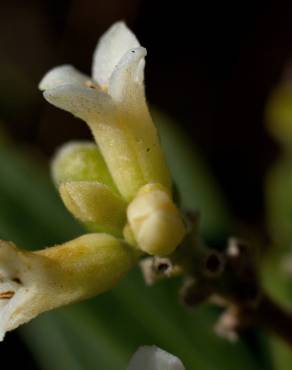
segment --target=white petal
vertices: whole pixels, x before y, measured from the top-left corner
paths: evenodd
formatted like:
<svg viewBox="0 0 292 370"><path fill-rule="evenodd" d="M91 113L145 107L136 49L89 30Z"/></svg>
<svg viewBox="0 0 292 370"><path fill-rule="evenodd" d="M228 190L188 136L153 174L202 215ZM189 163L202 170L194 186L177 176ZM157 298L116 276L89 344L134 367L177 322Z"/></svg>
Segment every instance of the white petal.
<svg viewBox="0 0 292 370"><path fill-rule="evenodd" d="M181 361L175 356L155 346L142 346L138 350L133 356L127 369L128 370L185 370L185 368Z"/></svg>
<svg viewBox="0 0 292 370"><path fill-rule="evenodd" d="M95 50L93 58L93 66L92 73L94 80L98 82L102 86L107 86L110 77L115 67L126 52L130 49L140 46L139 42L136 37L127 27L124 22L118 22L109 28L109 29L100 39Z"/></svg>
<svg viewBox="0 0 292 370"><path fill-rule="evenodd" d="M133 146L145 179L145 183L160 183L169 188L171 184L170 176L160 144L157 132L150 115L144 93L144 85L143 81L146 50L141 47L130 50L124 56L116 67L110 79L109 88L109 93L119 110L119 115L121 119L127 127L133 138Z"/></svg>
<svg viewBox="0 0 292 370"><path fill-rule="evenodd" d="M146 48L141 47L130 49L121 59L115 68L109 82L109 93L116 102L121 102L125 100L132 101L132 105L137 104L137 99L144 99L144 86L143 82L144 78L144 70L145 62L144 58L147 53Z"/></svg>
<svg viewBox="0 0 292 370"><path fill-rule="evenodd" d="M51 89L45 90L44 95L45 99L49 102L57 107L72 113L74 115L86 121L106 114L112 110L112 106L110 97L106 93L93 89L85 87L78 86L71 84L66 84Z"/></svg>
<svg viewBox="0 0 292 370"><path fill-rule="evenodd" d="M49 71L43 78L39 84L39 89L44 90L54 88L66 84L84 85L91 78L83 74L70 65L64 65L62 66L56 67Z"/></svg>

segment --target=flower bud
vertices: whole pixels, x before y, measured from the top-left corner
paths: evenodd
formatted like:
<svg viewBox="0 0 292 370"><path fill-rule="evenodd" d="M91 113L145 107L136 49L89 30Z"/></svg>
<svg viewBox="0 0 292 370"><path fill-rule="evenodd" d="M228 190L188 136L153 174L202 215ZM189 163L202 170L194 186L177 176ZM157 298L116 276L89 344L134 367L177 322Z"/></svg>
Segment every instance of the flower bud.
<svg viewBox="0 0 292 370"><path fill-rule="evenodd" d="M181 242L185 234L185 225L179 212L168 194L160 184L148 184L141 189L128 207L127 212L128 221L134 235L139 248L145 252L152 255L159 255L164 256L172 253Z"/></svg>
<svg viewBox="0 0 292 370"><path fill-rule="evenodd" d="M78 219L89 226L93 231L106 231L118 236L122 236L122 230L126 222L126 204L122 198L114 193L109 187L95 181L74 181L62 183L59 189L63 202L69 211Z"/></svg>
<svg viewBox="0 0 292 370"><path fill-rule="evenodd" d="M51 169L53 178L57 186L64 182L73 181L97 181L109 186L111 189L116 190L114 183L103 158L96 144L84 141L85 142L70 142L62 146L57 152L53 160Z"/></svg>

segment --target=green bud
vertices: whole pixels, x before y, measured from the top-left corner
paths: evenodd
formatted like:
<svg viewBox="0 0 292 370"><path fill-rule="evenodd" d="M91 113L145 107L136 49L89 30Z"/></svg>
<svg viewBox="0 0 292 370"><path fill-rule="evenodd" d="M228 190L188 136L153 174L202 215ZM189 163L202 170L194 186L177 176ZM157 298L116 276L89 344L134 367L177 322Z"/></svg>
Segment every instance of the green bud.
<svg viewBox="0 0 292 370"><path fill-rule="evenodd" d="M72 214L78 219L89 226L91 230L98 231L106 231L120 237L122 234L122 230L126 222L126 203L121 197L116 194L106 185L93 181L73 181L62 183L59 188L60 194L65 205Z"/></svg>
<svg viewBox="0 0 292 370"><path fill-rule="evenodd" d="M100 182L108 186L113 190L116 191L116 187L103 158L96 144L83 141L85 142L71 142L64 145L58 150L53 160L51 169L53 178L57 186L64 182L73 181L95 181Z"/></svg>

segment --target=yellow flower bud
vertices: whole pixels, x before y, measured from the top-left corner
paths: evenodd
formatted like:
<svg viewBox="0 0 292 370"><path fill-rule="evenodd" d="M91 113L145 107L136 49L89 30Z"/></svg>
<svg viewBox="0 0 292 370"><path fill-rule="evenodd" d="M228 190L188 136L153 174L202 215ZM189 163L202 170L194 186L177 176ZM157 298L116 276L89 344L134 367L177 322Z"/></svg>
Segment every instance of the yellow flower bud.
<svg viewBox="0 0 292 370"><path fill-rule="evenodd" d="M133 233L139 248L145 252L154 255L159 255L164 256L172 253L181 242L186 232L184 223L178 210L172 201L167 191L166 192L160 184L148 184L139 191L137 195L128 207L127 212L128 221Z"/></svg>
<svg viewBox="0 0 292 370"><path fill-rule="evenodd" d="M101 182L116 191L116 188L105 162L96 144L91 142L70 142L63 145L57 152L52 162L51 169L53 178L57 186L64 182L73 181L94 181Z"/></svg>
<svg viewBox="0 0 292 370"><path fill-rule="evenodd" d="M132 248L125 243L107 234L87 234L64 244L35 252L30 252L19 249L12 243L0 241L0 340L2 340L6 332L14 329L20 325L29 321L41 313L51 309L87 298L111 289L133 265L136 261L136 255Z"/></svg>
<svg viewBox="0 0 292 370"><path fill-rule="evenodd" d="M67 208L74 216L95 231L101 230L106 231L118 236L122 236L122 230L126 221L126 203L121 197L117 195L107 186L97 182L91 181L75 181L62 183L59 189L62 199Z"/></svg>

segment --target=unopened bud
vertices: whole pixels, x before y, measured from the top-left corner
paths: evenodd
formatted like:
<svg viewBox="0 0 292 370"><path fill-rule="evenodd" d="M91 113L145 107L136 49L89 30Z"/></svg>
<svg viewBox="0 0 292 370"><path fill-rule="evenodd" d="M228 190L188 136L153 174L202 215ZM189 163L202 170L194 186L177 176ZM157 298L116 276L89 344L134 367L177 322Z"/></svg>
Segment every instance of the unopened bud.
<svg viewBox="0 0 292 370"><path fill-rule="evenodd" d="M126 204L122 198L114 193L109 187L100 183L92 181L76 181L62 183L59 189L63 202L71 213L78 219L89 226L92 229L106 231L115 234L121 235L126 219Z"/></svg>
<svg viewBox="0 0 292 370"><path fill-rule="evenodd" d="M171 199L167 191L166 192L160 184L149 184L142 187L135 198L130 204L127 211L128 221L132 230L138 245L140 249L149 254L162 256L171 254L181 242L185 234L185 226L180 213Z"/></svg>

